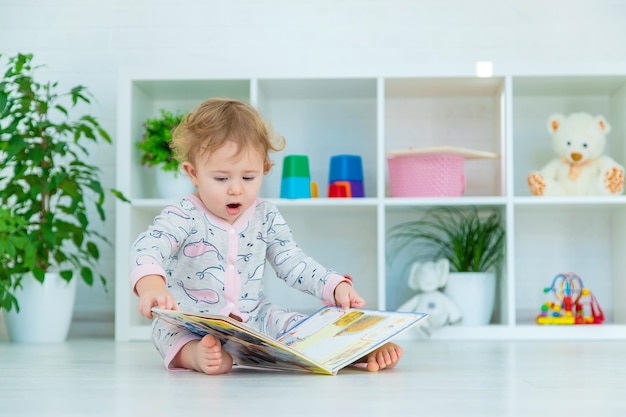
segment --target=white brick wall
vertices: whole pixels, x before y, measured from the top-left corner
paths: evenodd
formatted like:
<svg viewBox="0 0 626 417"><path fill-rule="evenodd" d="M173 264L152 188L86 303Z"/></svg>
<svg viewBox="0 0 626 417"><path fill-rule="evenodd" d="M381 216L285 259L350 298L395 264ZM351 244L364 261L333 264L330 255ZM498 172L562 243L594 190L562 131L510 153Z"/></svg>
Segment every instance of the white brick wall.
<svg viewBox="0 0 626 417"><path fill-rule="evenodd" d="M262 76L296 73L301 76L346 75L409 75L418 69L435 75L473 67L477 60L493 60L496 73L519 72L530 65L598 67L626 62L626 0L308 0L0 0L0 53L33 52L37 62L47 64L41 75L60 81L62 87L85 84L98 99L92 111L112 135L116 130L116 80L118 68L126 66L153 66L192 65L229 71ZM100 287L79 287L73 335L93 334L111 336L113 331L114 258L112 249L103 248L102 270L109 277L110 291L105 295ZM106 147L93 155L93 162L102 168L106 186L115 186L114 147ZM109 203L107 234L112 242L115 216L111 199ZM94 327L94 317L104 317ZM0 322L0 339L5 336Z"/></svg>

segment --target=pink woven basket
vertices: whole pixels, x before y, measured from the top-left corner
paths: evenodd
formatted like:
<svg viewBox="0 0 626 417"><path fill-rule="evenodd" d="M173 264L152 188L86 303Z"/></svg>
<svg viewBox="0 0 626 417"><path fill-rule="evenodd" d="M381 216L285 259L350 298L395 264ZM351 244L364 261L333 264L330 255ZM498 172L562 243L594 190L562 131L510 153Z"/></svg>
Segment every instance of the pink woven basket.
<svg viewBox="0 0 626 417"><path fill-rule="evenodd" d="M440 153L442 154L412 154L387 157L392 197L443 197L462 196L465 191L464 157L459 155Z"/></svg>

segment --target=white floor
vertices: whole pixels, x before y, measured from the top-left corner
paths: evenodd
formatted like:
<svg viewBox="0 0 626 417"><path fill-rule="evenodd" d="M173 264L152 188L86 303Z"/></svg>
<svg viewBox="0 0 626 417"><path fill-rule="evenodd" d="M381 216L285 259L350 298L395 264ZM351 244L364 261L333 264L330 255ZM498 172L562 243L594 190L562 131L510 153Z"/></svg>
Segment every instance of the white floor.
<svg viewBox="0 0 626 417"><path fill-rule="evenodd" d="M159 356L150 343L116 343L108 339L74 340L59 345L18 345L0 341L0 416L151 416L324 416L548 416L552 417L579 416L591 417L626 416L626 342L445 342L441 341L402 342L406 355L396 369L373 374L351 368L343 370L335 377L238 369L224 376L207 376L196 373L170 373L162 367Z"/></svg>

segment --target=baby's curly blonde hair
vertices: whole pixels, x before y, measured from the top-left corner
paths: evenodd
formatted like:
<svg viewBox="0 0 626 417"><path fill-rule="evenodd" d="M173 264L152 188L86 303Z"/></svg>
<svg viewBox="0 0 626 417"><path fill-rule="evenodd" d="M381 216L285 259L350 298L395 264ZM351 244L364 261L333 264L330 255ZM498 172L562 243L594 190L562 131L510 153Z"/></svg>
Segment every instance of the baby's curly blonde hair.
<svg viewBox="0 0 626 417"><path fill-rule="evenodd" d="M251 147L264 155L264 172L268 173L273 164L269 156L270 151L275 152L282 150L285 146L285 140L282 136L274 134L270 126L265 123L255 108L248 104L238 100L221 98L212 98L203 102L194 110L185 116L182 122L175 129L171 145L175 158L181 163L187 161L195 164L199 158L208 155L230 141L236 144L239 153Z"/></svg>

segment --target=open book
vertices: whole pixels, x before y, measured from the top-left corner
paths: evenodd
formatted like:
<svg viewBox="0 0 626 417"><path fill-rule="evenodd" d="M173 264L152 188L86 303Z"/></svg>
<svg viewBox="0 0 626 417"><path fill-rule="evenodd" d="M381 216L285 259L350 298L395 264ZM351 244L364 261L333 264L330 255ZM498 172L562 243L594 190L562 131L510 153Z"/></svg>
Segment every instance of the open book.
<svg viewBox="0 0 626 417"><path fill-rule="evenodd" d="M212 334L222 342L223 348L232 356L235 363L240 366L271 369L309 372L330 375L334 375L341 369L358 360L426 317L426 313L410 313L381 311L362 309L350 309L344 310L338 307L323 307L315 313L299 323L278 339L274 339L236 320L225 316L185 312L174 310L153 309L154 316L199 335Z"/></svg>

